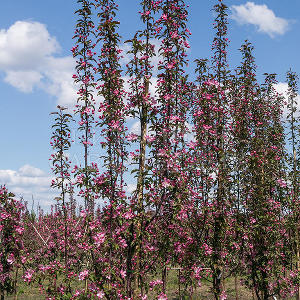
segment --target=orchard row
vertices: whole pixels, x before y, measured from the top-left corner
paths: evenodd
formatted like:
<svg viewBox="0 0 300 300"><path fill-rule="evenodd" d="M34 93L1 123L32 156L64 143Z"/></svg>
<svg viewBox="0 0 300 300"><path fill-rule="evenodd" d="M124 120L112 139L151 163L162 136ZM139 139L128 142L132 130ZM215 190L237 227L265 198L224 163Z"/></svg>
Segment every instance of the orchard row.
<svg viewBox="0 0 300 300"><path fill-rule="evenodd" d="M54 114L53 136L50 141L55 153L51 157L55 178L51 185L60 192L57 205L51 213L35 215L29 212L3 186L0 194L0 288L4 300L4 292L15 293L19 276L30 285L37 284L47 299L167 299L167 271L173 267L180 268L180 283L185 294L191 298L201 283L210 284L215 300L226 299L225 278L233 277L254 293L257 299L270 299L274 296L286 299L293 295L300 299L300 221L299 172L300 168L299 135L299 112L297 108L297 74L287 71L288 95L287 100L275 91L276 74L266 74L263 84L257 81L252 44L246 40L240 49L242 62L234 71L230 70L227 62L228 38L228 8L221 0L214 6L215 18L211 60L199 59L194 74L186 74L190 33L187 27L188 9L183 0L142 0L140 8L141 28L128 43L128 54L121 51L118 31L117 6L114 0L78 0L77 21L74 38L76 44L72 50L77 62L74 80L78 87L78 99L74 115L61 106ZM82 163L75 166L66 155L72 148L70 123L76 121L83 152ZM91 161L90 152L98 148L101 164ZM84 205L78 214L75 198L83 199ZM139 130L131 133L126 126L137 122ZM123 55L130 58L125 70L120 63ZM93 144L95 135L100 136L100 144ZM134 186L134 191L128 192L129 185Z"/></svg>

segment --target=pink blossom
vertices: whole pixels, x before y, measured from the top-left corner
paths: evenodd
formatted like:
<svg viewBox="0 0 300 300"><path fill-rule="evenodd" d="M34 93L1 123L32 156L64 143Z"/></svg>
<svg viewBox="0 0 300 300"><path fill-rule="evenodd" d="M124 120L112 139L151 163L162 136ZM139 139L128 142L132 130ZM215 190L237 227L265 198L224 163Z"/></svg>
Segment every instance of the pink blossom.
<svg viewBox="0 0 300 300"><path fill-rule="evenodd" d="M14 254L12 253L10 254L9 254L7 258L7 262L10 264L13 264L15 260Z"/></svg>
<svg viewBox="0 0 300 300"><path fill-rule="evenodd" d="M97 233L93 238L95 241L97 247L99 247L104 243L105 239L105 233L101 232L102 233Z"/></svg>
<svg viewBox="0 0 300 300"><path fill-rule="evenodd" d="M16 231L18 234L22 234L24 230L24 228L20 226L18 226L16 227Z"/></svg>
<svg viewBox="0 0 300 300"><path fill-rule="evenodd" d="M118 129L119 127L119 121L115 121L113 120L111 124L111 127L114 129Z"/></svg>
<svg viewBox="0 0 300 300"><path fill-rule="evenodd" d="M127 247L127 243L126 243L125 239L121 239L123 238L119 239L119 244L122 248L126 248Z"/></svg>
<svg viewBox="0 0 300 300"><path fill-rule="evenodd" d="M167 101L173 98L175 96L168 94L167 93L164 97L165 100Z"/></svg>
<svg viewBox="0 0 300 300"><path fill-rule="evenodd" d="M131 219L135 216L134 215L131 211L127 211L124 215L124 218L127 219Z"/></svg>
<svg viewBox="0 0 300 300"><path fill-rule="evenodd" d="M138 135L133 133L131 133L126 137L128 141L136 141L138 137Z"/></svg>
<svg viewBox="0 0 300 300"><path fill-rule="evenodd" d="M158 154L158 156L165 156L166 154L166 150L162 149L159 149Z"/></svg>
<svg viewBox="0 0 300 300"><path fill-rule="evenodd" d="M105 295L103 291L99 291L96 296L100 299L102 299Z"/></svg>
<svg viewBox="0 0 300 300"><path fill-rule="evenodd" d="M172 32L171 35L172 38L174 39L178 37L178 36L177 32Z"/></svg>
<svg viewBox="0 0 300 300"><path fill-rule="evenodd" d="M212 79L207 81L204 83L210 86L214 86L218 87L219 85L219 83L215 80Z"/></svg>
<svg viewBox="0 0 300 300"><path fill-rule="evenodd" d="M163 14L162 17L163 20L167 20L168 18L169 17L165 14Z"/></svg>
<svg viewBox="0 0 300 300"><path fill-rule="evenodd" d="M168 299L166 295L163 293L161 293L158 297L157 299L160 300L167 300Z"/></svg>
<svg viewBox="0 0 300 300"><path fill-rule="evenodd" d="M204 123L203 128L206 130L208 130L212 128L213 127L209 125L205 125Z"/></svg>
<svg viewBox="0 0 300 300"><path fill-rule="evenodd" d="M155 136L150 136L146 135L145 137L148 142L152 142L155 141L156 137L155 139Z"/></svg>
<svg viewBox="0 0 300 300"><path fill-rule="evenodd" d="M30 283L32 279L33 273L34 275L34 270L30 269L26 271L24 277L24 281Z"/></svg>
<svg viewBox="0 0 300 300"><path fill-rule="evenodd" d="M227 298L227 296L225 291L222 291L222 292L220 296L220 300L226 300Z"/></svg>
<svg viewBox="0 0 300 300"><path fill-rule="evenodd" d="M124 270L120 270L120 274L122 278L125 278L126 276L126 272Z"/></svg>
<svg viewBox="0 0 300 300"><path fill-rule="evenodd" d="M180 117L178 116L171 116L170 119L172 121L179 121L180 119Z"/></svg>
<svg viewBox="0 0 300 300"><path fill-rule="evenodd" d="M87 270L83 270L85 271L80 272L78 276L79 280L81 280L81 281L86 279L88 277L89 271Z"/></svg>
<svg viewBox="0 0 300 300"><path fill-rule="evenodd" d="M191 149L195 149L196 145L197 147L197 142L191 141L187 144Z"/></svg>
<svg viewBox="0 0 300 300"><path fill-rule="evenodd" d="M171 184L170 185L170 180L166 178L165 177L162 183L162 186L165 188L169 187Z"/></svg>
<svg viewBox="0 0 300 300"><path fill-rule="evenodd" d="M282 179L278 179L277 182L281 187L286 187L287 186L286 182Z"/></svg>

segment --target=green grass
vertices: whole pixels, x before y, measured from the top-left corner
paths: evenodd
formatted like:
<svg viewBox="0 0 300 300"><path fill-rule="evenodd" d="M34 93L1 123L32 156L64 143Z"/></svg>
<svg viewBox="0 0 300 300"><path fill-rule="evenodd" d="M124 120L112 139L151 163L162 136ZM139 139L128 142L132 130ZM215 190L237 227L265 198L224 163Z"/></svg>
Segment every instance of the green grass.
<svg viewBox="0 0 300 300"><path fill-rule="evenodd" d="M184 293L184 287L181 283L180 290L180 297L179 297L178 274L178 270L170 270L167 275L167 295L169 300L214 300L213 295L211 291L211 284L206 281L203 281L202 286L195 289L191 298L190 293ZM40 293L38 285L33 283L29 286L21 280L18 282L17 289L18 293L16 299L14 295L5 297L6 300L40 300L45 299L45 295ZM228 298L228 300L235 300L235 291L234 278L229 278L225 280L225 286ZM239 300L250 300L254 299L251 291L250 291L239 283L238 282ZM156 298L150 294L149 296L149 300L155 300ZM76 287L83 284L82 282L78 282L78 284ZM290 298L289 300L296 299L294 298Z"/></svg>
<svg viewBox="0 0 300 300"><path fill-rule="evenodd" d="M211 285L209 282L205 281L202 282L201 287L197 287L193 292L191 298L190 293L184 293L183 289L184 289L183 285L180 286L181 291L180 292L181 298L179 296L178 276L176 271L173 271L168 273L167 295L169 300L177 300L182 299L183 300L187 299L196 300L209 300L214 299L211 289ZM235 299L235 292L234 279L230 278L225 281L225 286L228 297L228 299ZM239 294L239 300L252 300L252 293L247 289L239 284L238 286Z"/></svg>

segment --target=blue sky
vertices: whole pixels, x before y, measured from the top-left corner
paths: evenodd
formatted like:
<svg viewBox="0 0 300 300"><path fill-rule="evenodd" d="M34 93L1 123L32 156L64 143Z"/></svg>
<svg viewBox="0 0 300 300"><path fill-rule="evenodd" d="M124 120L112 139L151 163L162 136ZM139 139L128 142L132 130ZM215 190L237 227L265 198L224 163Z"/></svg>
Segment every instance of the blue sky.
<svg viewBox="0 0 300 300"><path fill-rule="evenodd" d="M53 193L48 189L51 176L48 158L52 152L49 143L51 130L50 112L54 111L57 104L69 105L77 100L72 80L74 62L70 50L73 46L72 37L76 20L74 12L77 7L76 0L25 0L15 0L1 2L0 19L0 66L1 112L0 125L1 131L0 164L0 184L5 184L18 195L23 195L25 199L30 200L32 195L45 207L49 206ZM298 56L300 44L299 26L300 14L300 2L296 0L282 1L277 0L251 1L229 0L225 2L230 8L229 38L231 42L229 52L229 64L234 69L240 61L239 47L246 38L254 44L256 60L258 67L258 79L264 72L277 73L279 82L278 89L284 91L285 72L291 67L295 72L300 72L300 61ZM192 33L190 55L190 69L192 69L194 58L209 58L213 32L212 28L213 16L211 9L216 1L189 0L189 27ZM139 27L139 0L119 0L120 33L124 40L130 38Z"/></svg>

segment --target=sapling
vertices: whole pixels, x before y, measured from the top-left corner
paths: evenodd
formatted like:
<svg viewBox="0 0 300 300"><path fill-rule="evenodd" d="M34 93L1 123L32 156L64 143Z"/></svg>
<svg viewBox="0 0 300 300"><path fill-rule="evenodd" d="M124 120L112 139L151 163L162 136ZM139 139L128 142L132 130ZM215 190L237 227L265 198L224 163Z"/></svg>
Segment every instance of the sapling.
<svg viewBox="0 0 300 300"><path fill-rule="evenodd" d="M90 212L88 213L93 214L94 208L93 180L97 171L94 165L91 165L89 159L89 153L90 149L93 145L93 133L95 106L94 94L95 92L95 81L94 77L96 61L94 57L95 54L94 49L96 45L94 41L95 36L94 25L92 18L93 13L93 9L95 5L93 1L87 0L78 0L77 2L82 6L75 12L79 18L76 25L75 34L73 38L76 39L76 46L72 48L73 55L76 59L76 68L77 74L73 75L74 81L79 87L76 109L76 114L79 115L78 129L81 134L79 137L80 142L83 146L84 150L84 158L83 166L77 167L76 171L77 179L77 186L81 189L80 194L84 198L85 204L85 208Z"/></svg>
<svg viewBox="0 0 300 300"><path fill-rule="evenodd" d="M51 139L51 144L53 148L56 152L51 155L51 159L53 167L52 170L56 177L52 181L51 188L58 189L60 193L60 197L57 198L58 202L61 207L63 213L64 229L64 259L66 276L65 277L68 286L67 288L69 293L71 288L68 278L68 272L70 267L69 262L68 256L69 252L68 247L68 240L69 236L68 227L68 222L69 214L68 210L71 206L67 204L67 195L73 191L70 189L72 184L71 179L70 171L70 167L71 163L68 157L68 152L71 146L71 132L69 123L72 121L72 117L69 113L63 112L67 109L58 105L58 111L51 113L55 116L54 123L52 126L53 131Z"/></svg>
<svg viewBox="0 0 300 300"><path fill-rule="evenodd" d="M299 203L300 195L299 191L300 177L300 166L299 151L300 141L299 137L300 127L299 117L300 117L298 106L298 76L294 71L289 70L286 75L288 86L288 99L287 106L288 112L287 116L288 126L288 143L290 148L288 160L289 175L288 178L290 182L290 192L288 206L290 213L290 228L291 236L290 243L294 254L293 256L295 260L295 268L293 268L296 272L298 277L297 286L297 300L300 300L300 285L299 281L300 265L300 236L299 231L300 213L299 215L300 207L300 201Z"/></svg>

